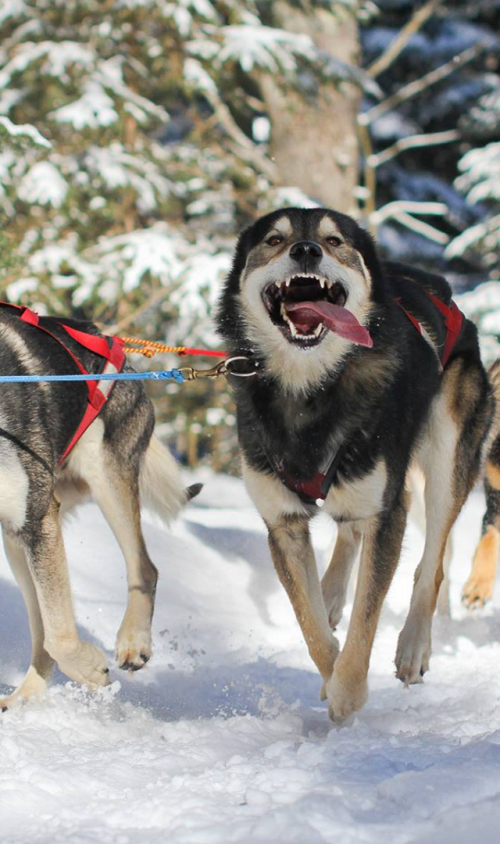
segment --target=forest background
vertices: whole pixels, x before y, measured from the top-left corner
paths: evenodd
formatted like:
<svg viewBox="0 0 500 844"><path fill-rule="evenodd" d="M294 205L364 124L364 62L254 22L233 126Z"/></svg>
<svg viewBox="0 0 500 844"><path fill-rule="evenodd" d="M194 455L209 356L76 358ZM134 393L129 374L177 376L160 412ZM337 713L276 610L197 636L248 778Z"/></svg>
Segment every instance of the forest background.
<svg viewBox="0 0 500 844"><path fill-rule="evenodd" d="M95 319L109 332L132 334L173 344L218 346L211 319L220 283L228 269L237 232L257 216L284 205L325 205L354 215L376 235L383 255L447 274L462 307L478 324L486 362L500 354L500 0L376 0L4 0L0 0L0 297L49 313ZM163 434L180 457L193 465L201 459L219 469L235 471L234 407L226 383L152 389ZM157 369L175 364L176 358L154 359Z"/></svg>

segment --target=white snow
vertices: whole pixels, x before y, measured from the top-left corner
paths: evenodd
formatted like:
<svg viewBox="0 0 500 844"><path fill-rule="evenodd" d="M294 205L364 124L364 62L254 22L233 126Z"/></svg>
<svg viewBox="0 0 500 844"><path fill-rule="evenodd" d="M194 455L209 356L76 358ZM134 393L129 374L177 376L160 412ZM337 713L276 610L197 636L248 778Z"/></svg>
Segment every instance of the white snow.
<svg viewBox="0 0 500 844"><path fill-rule="evenodd" d="M51 148L51 144L32 124L14 124L8 117L0 116L0 125L6 132L9 136L28 140L34 145L47 148ZM14 104L17 100L16 92L7 92L7 99L10 99L10 105Z"/></svg>
<svg viewBox="0 0 500 844"><path fill-rule="evenodd" d="M118 120L118 114L114 107L113 101L107 94L99 83L91 78L83 85L83 93L80 98L54 111L51 115L59 122L70 122L77 131L85 127L94 128L111 125Z"/></svg>
<svg viewBox="0 0 500 844"><path fill-rule="evenodd" d="M112 667L113 686L92 696L57 675L47 697L0 716L0 808L2 844L101 844L197 844L366 843L497 844L500 819L500 593L486 612L468 617L459 605L459 593L469 567L484 505L480 493L475 493L462 514L456 536L452 576L453 620L435 623L433 664L424 684L407 690L394 679L393 656L408 605L413 572L423 540L410 524L403 557L381 619L372 662L368 706L342 729L331 724L319 696L320 681L312 666L289 603L273 571L262 526L239 481L208 474L204 491L170 532L145 515L145 532L150 551L161 571L154 624L155 654L146 669L131 677ZM125 600L124 568L117 546L97 509L89 504L66 526L67 545L81 635L104 646L113 665L113 645ZM5 685L18 683L29 660L29 639L22 599L4 560L0 558L0 676ZM313 533L321 569L325 564L334 539L334 528L320 516Z"/></svg>
<svg viewBox="0 0 500 844"><path fill-rule="evenodd" d="M56 166L48 161L39 161L29 168L19 183L18 192L19 198L28 203L33 204L50 205L55 208L59 208L64 202L68 189L68 184Z"/></svg>
<svg viewBox="0 0 500 844"><path fill-rule="evenodd" d="M229 61L238 62L243 70L247 72L252 71L256 66L272 73L277 73L281 70L292 71L296 69L295 55L310 57L315 53L314 43L308 35L291 33L280 29L259 25L247 25L228 25L221 29L223 37L223 44L218 56L218 61L222 64Z"/></svg>

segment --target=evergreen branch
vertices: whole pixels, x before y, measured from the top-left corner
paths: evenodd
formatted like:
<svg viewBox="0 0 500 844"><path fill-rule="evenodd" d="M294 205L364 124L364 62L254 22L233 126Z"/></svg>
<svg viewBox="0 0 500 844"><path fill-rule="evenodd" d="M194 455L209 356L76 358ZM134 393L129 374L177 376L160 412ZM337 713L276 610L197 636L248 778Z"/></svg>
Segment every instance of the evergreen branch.
<svg viewBox="0 0 500 844"><path fill-rule="evenodd" d="M454 239L451 243L446 252L446 258L453 258L464 254L479 241L481 241L489 235L494 234L498 231L500 232L500 214L481 222L467 229Z"/></svg>
<svg viewBox="0 0 500 844"><path fill-rule="evenodd" d="M405 138L401 138L393 144L380 152L371 155L367 163L371 167L375 169L393 158L400 153L408 149L450 143L461 137L459 130L449 130L447 131L425 134L412 135Z"/></svg>
<svg viewBox="0 0 500 844"><path fill-rule="evenodd" d="M484 45L476 44L454 57L448 62L431 71L418 79L401 88L385 100L359 116L358 121L363 125L369 125L383 114L441 81L466 64L478 57L484 49Z"/></svg>
<svg viewBox="0 0 500 844"><path fill-rule="evenodd" d="M50 149L52 145L49 140L42 135L32 124L15 124L7 116L0 116L0 139L5 138L14 145L16 141L25 145L34 147L36 146Z"/></svg>
<svg viewBox="0 0 500 844"><path fill-rule="evenodd" d="M367 69L368 74L374 78L386 70L396 59L404 49L413 35L420 30L436 9L444 0L428 0L428 2L415 11L413 15L386 49Z"/></svg>

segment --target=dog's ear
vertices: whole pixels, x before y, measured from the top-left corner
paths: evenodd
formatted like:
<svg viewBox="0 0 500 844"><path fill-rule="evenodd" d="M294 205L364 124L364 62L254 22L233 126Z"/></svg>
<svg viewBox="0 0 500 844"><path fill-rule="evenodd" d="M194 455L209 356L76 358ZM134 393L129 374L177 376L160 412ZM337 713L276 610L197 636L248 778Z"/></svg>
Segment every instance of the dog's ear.
<svg viewBox="0 0 500 844"><path fill-rule="evenodd" d="M238 338L237 326L240 318L237 296L240 289L240 282L247 258L254 241L254 225L243 230L239 236L234 253L232 265L221 292L217 304L215 318L219 334L227 340L234 340Z"/></svg>
<svg viewBox="0 0 500 844"><path fill-rule="evenodd" d="M384 275L382 269L375 241L369 232L361 226L357 226L355 247L362 257L371 277L373 286L373 299L383 298L385 291Z"/></svg>
<svg viewBox="0 0 500 844"><path fill-rule="evenodd" d="M241 232L238 238L234 253L232 265L226 284L226 289L234 293L238 291L242 275L248 255L255 241L255 224L248 227Z"/></svg>

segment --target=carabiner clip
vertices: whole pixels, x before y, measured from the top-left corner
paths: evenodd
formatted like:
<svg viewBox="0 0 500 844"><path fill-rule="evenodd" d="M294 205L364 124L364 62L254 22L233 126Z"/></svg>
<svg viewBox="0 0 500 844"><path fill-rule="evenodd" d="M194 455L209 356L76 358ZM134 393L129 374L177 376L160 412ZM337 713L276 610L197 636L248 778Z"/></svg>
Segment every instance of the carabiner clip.
<svg viewBox="0 0 500 844"><path fill-rule="evenodd" d="M258 363L254 362L251 358L241 355L231 357L217 364L213 367L209 369L198 370L193 367L182 367L178 370L182 375L186 381L193 381L202 378L215 379L221 376L233 375L236 377L244 378L253 376L257 374ZM232 364L240 361L246 361L254 367L252 371L244 372L233 371L230 367Z"/></svg>
<svg viewBox="0 0 500 844"><path fill-rule="evenodd" d="M181 367L179 369L185 380L190 381L197 380L201 378L215 379L220 376L227 374L226 363L225 361L219 363L210 369L198 370L193 367Z"/></svg>

